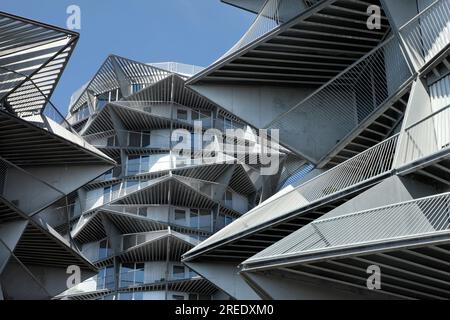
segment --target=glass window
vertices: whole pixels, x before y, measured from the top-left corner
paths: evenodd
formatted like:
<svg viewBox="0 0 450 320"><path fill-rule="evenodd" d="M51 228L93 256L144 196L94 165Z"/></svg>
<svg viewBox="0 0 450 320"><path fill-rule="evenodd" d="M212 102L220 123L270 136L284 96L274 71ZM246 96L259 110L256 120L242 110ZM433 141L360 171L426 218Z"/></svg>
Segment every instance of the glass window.
<svg viewBox="0 0 450 320"><path fill-rule="evenodd" d="M135 292L134 295L134 300L140 301L144 300L144 293L142 292Z"/></svg>
<svg viewBox="0 0 450 320"><path fill-rule="evenodd" d="M225 199L223 200L228 201L232 201L233 195L232 197L232 192L230 191L226 191L224 197L225 195Z"/></svg>
<svg viewBox="0 0 450 320"><path fill-rule="evenodd" d="M97 277L97 290L102 290L104 288L105 282L106 269L104 268L102 269L100 269L98 274Z"/></svg>
<svg viewBox="0 0 450 320"><path fill-rule="evenodd" d="M105 187L103 193L103 203L105 204L110 202L111 200L111 187Z"/></svg>
<svg viewBox="0 0 450 320"><path fill-rule="evenodd" d="M185 297L181 295L172 295L173 300L185 300Z"/></svg>
<svg viewBox="0 0 450 320"><path fill-rule="evenodd" d="M141 84L132 84L132 93L136 93L142 90L143 89L143 85Z"/></svg>
<svg viewBox="0 0 450 320"><path fill-rule="evenodd" d="M119 90L117 89L110 92L110 101L113 102L118 100L118 92Z"/></svg>
<svg viewBox="0 0 450 320"><path fill-rule="evenodd" d="M211 231L211 223L212 221L211 216L211 212L208 210L200 210L199 219L199 227L201 230L210 231Z"/></svg>
<svg viewBox="0 0 450 320"><path fill-rule="evenodd" d="M189 300L198 300L198 294L189 294L188 299Z"/></svg>
<svg viewBox="0 0 450 320"><path fill-rule="evenodd" d="M133 293L119 293L119 300L124 301L128 301L133 300Z"/></svg>
<svg viewBox="0 0 450 320"><path fill-rule="evenodd" d="M125 212L131 214L137 215L138 213L138 209L135 207L126 207Z"/></svg>
<svg viewBox="0 0 450 320"><path fill-rule="evenodd" d="M106 105L109 101L109 92L108 92L101 94L97 96L96 103L96 109L98 112L102 110Z"/></svg>
<svg viewBox="0 0 450 320"><path fill-rule="evenodd" d="M139 186L139 181L135 180L127 180L126 183L127 193L131 192L135 190L138 190Z"/></svg>
<svg viewBox="0 0 450 320"><path fill-rule="evenodd" d="M191 209L190 212L190 224L189 222L190 227L194 228L198 228L199 222L199 214L197 209Z"/></svg>
<svg viewBox="0 0 450 320"><path fill-rule="evenodd" d="M184 210L176 209L174 213L175 219L175 223L184 224L186 220L186 212Z"/></svg>
<svg viewBox="0 0 450 320"><path fill-rule="evenodd" d="M111 168L111 170L104 174L104 180L111 180L113 177L113 171Z"/></svg>
<svg viewBox="0 0 450 320"><path fill-rule="evenodd" d="M120 287L128 287L133 285L134 283L134 263L124 263L121 265L120 282Z"/></svg>
<svg viewBox="0 0 450 320"><path fill-rule="evenodd" d="M119 196L120 191L121 187L121 184L119 183L117 183L113 185L112 188L111 196L111 200L117 199Z"/></svg>
<svg viewBox="0 0 450 320"><path fill-rule="evenodd" d="M147 207L142 207L138 208L138 215L143 217L147 217Z"/></svg>
<svg viewBox="0 0 450 320"><path fill-rule="evenodd" d="M180 120L188 120L188 114L187 110L179 109L177 109L177 119Z"/></svg>
<svg viewBox="0 0 450 320"><path fill-rule="evenodd" d="M116 143L116 136L110 136L112 137L108 137L107 140L107 145L108 147L112 147L117 146Z"/></svg>
<svg viewBox="0 0 450 320"><path fill-rule="evenodd" d="M127 175L130 176L136 175L140 173L140 156L130 156L128 157L127 170Z"/></svg>
<svg viewBox="0 0 450 320"><path fill-rule="evenodd" d="M106 269L105 287L107 289L114 289L115 287L115 274L114 269L113 267L109 267L107 268Z"/></svg>
<svg viewBox="0 0 450 320"><path fill-rule="evenodd" d="M142 147L146 148L150 147L151 143L150 139L151 137L150 132L144 132L142 135Z"/></svg>
<svg viewBox="0 0 450 320"><path fill-rule="evenodd" d="M232 205L233 201L232 202L233 198L233 195L231 191L226 191L224 195L224 200L225 206L230 207L231 209Z"/></svg>
<svg viewBox="0 0 450 320"><path fill-rule="evenodd" d="M225 217L225 226L226 226L232 223L234 220L232 217L226 216Z"/></svg>
<svg viewBox="0 0 450 320"><path fill-rule="evenodd" d="M124 263L121 265L120 286L123 287L128 287L136 285L143 284L144 282L144 275L145 267L144 263Z"/></svg>
<svg viewBox="0 0 450 320"><path fill-rule="evenodd" d="M176 279L185 279L185 267L183 266L174 265L173 268L173 278Z"/></svg>
<svg viewBox="0 0 450 320"><path fill-rule="evenodd" d="M103 239L105 240L100 241L99 246L99 260L104 259L110 256L111 252L111 249L109 241L107 239Z"/></svg>
<svg viewBox="0 0 450 320"><path fill-rule="evenodd" d="M141 147L141 133L134 132L130 132L129 135L129 147Z"/></svg>
<svg viewBox="0 0 450 320"><path fill-rule="evenodd" d="M145 268L145 264L143 263L136 263L135 268L135 276L134 281L135 285L138 284L144 284Z"/></svg>
<svg viewBox="0 0 450 320"><path fill-rule="evenodd" d="M150 157L148 156L142 156L141 158L141 162L140 173L146 173L150 172Z"/></svg>

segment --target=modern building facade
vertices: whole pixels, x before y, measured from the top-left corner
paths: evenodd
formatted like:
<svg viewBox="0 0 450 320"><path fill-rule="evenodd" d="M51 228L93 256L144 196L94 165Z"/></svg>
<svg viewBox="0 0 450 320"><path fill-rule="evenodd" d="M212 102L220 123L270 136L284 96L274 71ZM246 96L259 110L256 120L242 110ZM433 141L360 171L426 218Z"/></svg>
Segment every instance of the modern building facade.
<svg viewBox="0 0 450 320"><path fill-rule="evenodd" d="M0 13L0 119L0 291L0 299L153 300L258 299L450 299L450 0L221 0L225 3L255 13L255 21L238 43L206 69L174 63L142 63L110 55L91 80L72 96L68 117L61 117L49 99L77 41L77 34L6 14ZM83 282L67 290L67 267L80 266ZM265 174L271 163L264 160L267 153L280 161L277 169ZM263 149L269 137L256 136L257 129L269 129L270 143Z"/></svg>
<svg viewBox="0 0 450 320"><path fill-rule="evenodd" d="M172 63L145 64L116 56L110 56L87 85L74 95L67 120L88 142L115 160L118 165L108 173L78 190L75 206L69 211L73 213L71 236L85 255L100 271L97 275L57 297L63 299L168 300L225 299L229 297L207 280L194 272L181 262L181 256L214 233L237 219L271 195L293 173L306 167L306 161L285 149L275 150L271 144L274 153L283 163L270 175L261 175L261 168L264 164L258 159L260 142L253 136L254 128L186 86L185 81L200 68ZM180 138L189 140L186 153L180 154L177 149ZM219 144L234 147L231 152L213 147ZM248 152L237 148L249 145ZM235 134L230 130L239 129L242 134ZM207 150L218 150L210 154Z"/></svg>
<svg viewBox="0 0 450 320"><path fill-rule="evenodd" d="M52 226L67 223L67 215L56 212L56 208L71 202L71 193L116 165L114 161L87 143L64 123L64 118L50 100L53 91L78 41L78 34L26 19L0 12L0 222L0 300L37 299L50 299L67 289L68 271L75 265L80 279L86 279L95 274L96 269L76 248L70 239L62 237Z"/></svg>
<svg viewBox="0 0 450 320"><path fill-rule="evenodd" d="M252 1L226 0L231 4L256 13L256 19L247 33L232 49L212 65L189 80L188 86L258 128L280 129L280 143L314 165L313 172L261 204L184 255L184 263L236 299L450 299L449 273L450 249L450 134L450 63L450 4L449 0L427 1L392 0L350 1L344 0L302 1L277 0ZM374 272L379 272L382 281L374 287L367 282Z"/></svg>

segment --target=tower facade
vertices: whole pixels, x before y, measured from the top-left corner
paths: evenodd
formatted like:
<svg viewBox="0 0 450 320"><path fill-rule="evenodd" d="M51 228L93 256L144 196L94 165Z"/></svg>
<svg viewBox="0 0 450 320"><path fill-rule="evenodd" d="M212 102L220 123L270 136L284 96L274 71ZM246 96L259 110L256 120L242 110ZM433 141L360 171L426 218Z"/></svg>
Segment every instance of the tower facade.
<svg viewBox="0 0 450 320"><path fill-rule="evenodd" d="M255 137L254 128L186 86L189 71L197 68L177 64L146 64L111 55L89 83L73 97L68 122L79 131L85 140L115 160L118 165L108 173L80 189L74 204L71 236L84 254L100 271L98 275L67 291L57 298L69 299L162 300L197 300L229 297L209 281L183 264L180 259L183 254L241 216L272 194L289 175L288 170L306 168L305 160L274 144L270 145L271 154L282 162L272 173L264 174L265 163L260 158L260 142ZM283 165L288 158L290 166Z"/></svg>

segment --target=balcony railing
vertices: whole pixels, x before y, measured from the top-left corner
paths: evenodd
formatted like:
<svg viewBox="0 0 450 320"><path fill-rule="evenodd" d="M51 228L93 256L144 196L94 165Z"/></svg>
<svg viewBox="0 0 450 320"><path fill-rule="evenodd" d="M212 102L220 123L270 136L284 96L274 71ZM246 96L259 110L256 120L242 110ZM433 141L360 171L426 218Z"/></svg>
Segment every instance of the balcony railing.
<svg viewBox="0 0 450 320"><path fill-rule="evenodd" d="M232 224L211 237L210 240L225 238L244 231L253 227L257 227L270 222L275 221L304 208L324 200L336 197L371 181L384 176L393 170L393 165L399 134L392 137L318 176L291 190L286 189L273 197L261 205L250 211Z"/></svg>
<svg viewBox="0 0 450 320"><path fill-rule="evenodd" d="M450 210L450 193L438 195L401 203L331 218L317 220L253 257L249 261L254 262L276 256L291 255L297 255L346 248L361 245L375 244L382 242L415 238L443 232L449 232L450 222L449 218Z"/></svg>
<svg viewBox="0 0 450 320"><path fill-rule="evenodd" d="M399 153L398 166L406 165L444 150L450 150L450 105L431 114L425 118L405 129L404 136L401 145L401 152Z"/></svg>
<svg viewBox="0 0 450 320"><path fill-rule="evenodd" d="M445 48L450 44L450 2L447 0L437 0L410 21L400 28L400 34L408 49L417 70L419 70L430 61Z"/></svg>
<svg viewBox="0 0 450 320"><path fill-rule="evenodd" d="M309 181L299 188L303 196L309 201L314 201L330 195L376 177L393 169L393 163L399 135L396 135L391 138L362 153L338 166L333 168L321 175Z"/></svg>
<svg viewBox="0 0 450 320"><path fill-rule="evenodd" d="M379 109L386 104L389 99L396 94L412 75L396 38L391 37L353 65L276 119L269 125L269 129L280 129L280 142L318 161L325 156L336 144L336 140L342 140ZM313 125L307 128L311 139L304 138L304 126L299 126L299 119L305 119L305 114ZM317 137L323 137L327 132L324 128L335 127L338 122L340 124L339 129L329 133L329 139L321 138L320 142L310 141ZM309 147L314 144L315 148Z"/></svg>
<svg viewBox="0 0 450 320"><path fill-rule="evenodd" d="M146 275L142 271L136 270L135 271L123 272L119 273L119 282L118 289L138 288L145 285L154 285L176 281L187 281L200 279L200 276L193 272L189 272L183 276L171 275L170 274L167 280L163 274L160 279L145 279ZM91 278L74 287L71 288L57 297L59 298L69 297L71 296L97 293L109 293L115 289L116 276L114 273L113 275L103 276L98 275Z"/></svg>
<svg viewBox="0 0 450 320"><path fill-rule="evenodd" d="M314 0L310 1L288 0L267 0L263 6L260 12L248 30L240 40L226 53L220 58L217 60L219 61L227 57L250 44L256 41L264 36L284 23L288 21L314 5L320 1Z"/></svg>

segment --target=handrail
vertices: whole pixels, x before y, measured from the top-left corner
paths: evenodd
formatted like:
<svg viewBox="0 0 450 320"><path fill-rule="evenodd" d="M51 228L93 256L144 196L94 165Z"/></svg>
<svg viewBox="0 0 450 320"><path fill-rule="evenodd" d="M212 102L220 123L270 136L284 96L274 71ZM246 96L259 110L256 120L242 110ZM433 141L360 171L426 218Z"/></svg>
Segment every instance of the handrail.
<svg viewBox="0 0 450 320"><path fill-rule="evenodd" d="M411 77L412 73L401 51L400 45L395 37L391 36L359 60L288 110L281 114L269 124L267 128L280 130L280 139L284 145L296 150L312 162L320 161L336 144L336 140L341 140L356 128L387 102ZM304 118L305 113L313 119L320 122L321 126L334 125L341 122L339 130L331 137L317 142L321 147L317 149L306 147L307 141L302 140L302 134L297 119ZM319 126L311 126L310 135L314 137L315 129L320 136ZM308 141L308 146L315 142Z"/></svg>
<svg viewBox="0 0 450 320"><path fill-rule="evenodd" d="M362 184L367 183L392 171L399 137L399 133L373 147L331 169L320 175L291 190L282 191L259 206L251 210L235 222L213 235L207 240L196 247L201 248L217 241L222 240L231 236L245 232L250 229L260 227L278 219L282 219L289 215L311 206L315 203L337 196Z"/></svg>
<svg viewBox="0 0 450 320"><path fill-rule="evenodd" d="M437 3L441 1L442 0L435 0L433 3L428 6L418 14L409 20L399 28L400 33L403 29L404 29L411 25L411 24L417 20L421 17L421 15L425 14L433 8Z"/></svg>
<svg viewBox="0 0 450 320"><path fill-rule="evenodd" d="M424 118L405 129L403 136L396 166L401 167L408 164L431 155L446 148L450 148L450 105L447 106L436 111Z"/></svg>
<svg viewBox="0 0 450 320"><path fill-rule="evenodd" d="M344 215L317 220L256 255L246 262L250 263L289 256L297 256L328 251L332 249L339 249L372 244L434 234L438 232L450 232L450 222L448 218L450 203L450 193L441 194L361 211Z"/></svg>
<svg viewBox="0 0 450 320"><path fill-rule="evenodd" d="M320 1L314 1L302 2L298 0L266 0L257 16L243 36L239 39L237 43L216 61L216 63L231 55L241 49L248 46L267 35L269 32L273 31L297 16L316 5ZM299 7L296 11L288 7L294 3Z"/></svg>
<svg viewBox="0 0 450 320"><path fill-rule="evenodd" d="M417 126L429 119L442 112L450 108L450 104L445 107L444 107L439 110L435 111L429 115L413 124L409 126L404 130L407 131L412 128Z"/></svg>
<svg viewBox="0 0 450 320"><path fill-rule="evenodd" d="M447 0L437 0L410 20L404 25L399 30L402 39L406 45L417 70L420 70L445 48L450 44L450 2Z"/></svg>

